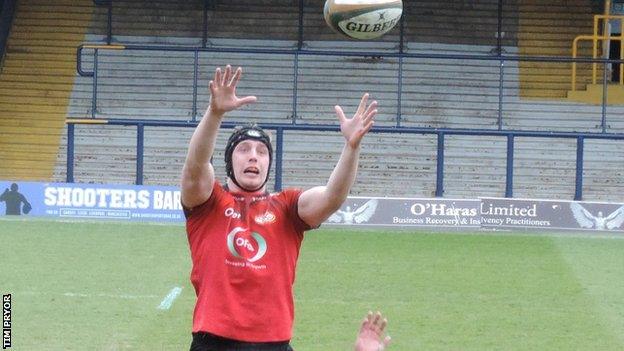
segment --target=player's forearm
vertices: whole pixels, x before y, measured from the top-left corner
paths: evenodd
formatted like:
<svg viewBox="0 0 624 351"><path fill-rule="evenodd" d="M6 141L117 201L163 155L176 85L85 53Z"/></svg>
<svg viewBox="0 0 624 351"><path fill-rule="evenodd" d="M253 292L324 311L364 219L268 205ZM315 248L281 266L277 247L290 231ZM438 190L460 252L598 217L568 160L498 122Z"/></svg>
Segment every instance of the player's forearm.
<svg viewBox="0 0 624 351"><path fill-rule="evenodd" d="M201 173L205 170L214 152L217 136L221 123L223 115L215 114L209 109L208 109L192 135L184 167L184 171L192 174Z"/></svg>
<svg viewBox="0 0 624 351"><path fill-rule="evenodd" d="M336 206L340 206L346 198L355 180L358 168L360 147L353 147L346 144L345 145L339 160L330 177L326 186L326 193L331 200Z"/></svg>
<svg viewBox="0 0 624 351"><path fill-rule="evenodd" d="M312 227L317 227L342 205L346 198L355 180L358 165L359 151L359 147L353 147L346 144L343 149L341 156L326 185L312 188L307 190L301 194L298 204L298 212L301 219Z"/></svg>

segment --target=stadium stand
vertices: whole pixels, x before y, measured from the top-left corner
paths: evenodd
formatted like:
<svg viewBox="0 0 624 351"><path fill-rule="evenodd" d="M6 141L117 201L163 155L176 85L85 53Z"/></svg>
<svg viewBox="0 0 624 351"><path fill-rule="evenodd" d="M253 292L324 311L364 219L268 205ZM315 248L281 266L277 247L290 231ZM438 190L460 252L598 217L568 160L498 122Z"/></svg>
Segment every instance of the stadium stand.
<svg viewBox="0 0 624 351"><path fill-rule="evenodd" d="M64 122L75 75L75 49L83 40L91 21L92 3L88 1L57 1L52 3L38 0L26 0L18 2L0 76L0 121L2 128L0 142L3 164L0 168L0 179L20 179L47 180L51 179L59 147L60 137L65 127Z"/></svg>
<svg viewBox="0 0 624 351"><path fill-rule="evenodd" d="M520 55L563 56L570 56L572 52L572 43L575 37L582 33L591 33L593 28L593 11L590 0L557 0L545 2L518 1L519 19L518 47ZM520 85L520 96L527 98L565 98L570 88L570 64L558 64L542 62L520 62L520 69L521 76ZM579 64L579 86L582 90L590 80L591 70L591 64ZM581 45L578 57L591 57L591 46Z"/></svg>
<svg viewBox="0 0 624 351"><path fill-rule="evenodd" d="M424 58L403 59L403 87L399 93L397 82L398 58L315 56L299 56L296 115L292 107L294 62L290 54L255 55L200 52L199 57L198 99L195 114L192 107L193 81L193 52L171 51L99 50L96 117L188 121L200 117L207 103L207 83L215 66L229 63L246 67L239 93L259 95L259 103L232 114L229 119L236 122L289 123L294 117L298 123L324 124L335 123L332 106L339 103L352 112L362 90L370 91L383 105L377 125L396 126L498 129L499 61L484 60L459 61ZM404 51L412 53L456 53L489 56L496 51L498 1L486 0L472 3L422 1L406 3L406 22ZM436 142L435 135L405 134L375 134L368 137L354 194L398 196L435 196ZM296 1L210 1L207 46L214 47L296 48L299 16ZM203 45L203 2L178 1L115 1L113 9L113 43L194 47ZM502 123L504 129L599 132L602 128L600 106L564 101L526 99L524 64L508 60L504 67ZM506 137L447 136L445 155L445 197L503 196L505 189ZM575 140L516 138L514 196L570 199L574 193ZM76 129L75 178L81 182L133 183L135 179L136 127L77 125ZM337 132L285 132L283 177L285 186L310 186L329 176L342 145ZM144 184L176 184L192 129L188 128L145 127ZM585 199L614 199L623 186L621 174L622 154L616 142L586 141ZM82 42L106 42L107 8L84 0L81 6L48 5L30 0L17 11L23 22L33 12L59 18L73 18L82 28L80 33L73 27L67 54ZM59 78L47 83L44 94L57 97L54 104L62 105L37 116L51 115L56 124L64 118L91 118L92 78L75 76L74 58L55 56L54 67L63 67L73 82L61 84ZM398 28L378 42L346 42L323 24L321 0L309 0L303 8L303 48L318 50L369 50L392 52L398 51ZM541 11L557 9L564 18L567 13L559 1L548 7L522 8L519 2L504 2L502 52L514 55L531 46L521 41L533 37L524 20ZM66 136L61 124L56 135L29 114L17 124L42 129L62 142L49 152L57 160L53 177L42 173L37 179L65 180ZM622 106L609 105L606 131L622 133L623 123L612 117L624 112ZM93 69L93 50L85 50L82 59L86 71ZM220 137L215 163L223 180L221 151L225 141ZM570 18L581 22L582 1L571 7ZM27 50L40 53L50 44L30 42ZM555 72L569 81L569 64L557 64L563 68ZM563 53L545 50L531 53L542 55ZM553 20L552 24L568 27L567 22ZM2 125L11 125L12 120L2 117ZM14 78L16 84L24 84L22 78ZM540 90L557 90L541 86ZM64 13L55 15L54 8Z"/></svg>
<svg viewBox="0 0 624 351"><path fill-rule="evenodd" d="M497 43L499 0L469 1L452 1L442 2L430 0L405 1L404 6L410 20L405 23L405 34L408 42L421 42L447 44L457 44L470 45L481 44L489 52ZM518 1L502 1L502 29L504 33L501 37L501 44L506 47L517 47L518 16Z"/></svg>

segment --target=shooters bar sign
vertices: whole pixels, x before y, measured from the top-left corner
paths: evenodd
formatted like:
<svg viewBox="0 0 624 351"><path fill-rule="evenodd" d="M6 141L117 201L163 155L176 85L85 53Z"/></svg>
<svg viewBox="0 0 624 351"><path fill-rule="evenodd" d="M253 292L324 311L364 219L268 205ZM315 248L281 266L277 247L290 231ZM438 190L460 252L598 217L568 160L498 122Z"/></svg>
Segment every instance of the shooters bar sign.
<svg viewBox="0 0 624 351"><path fill-rule="evenodd" d="M48 183L30 182L14 182L0 181L0 208L1 214L12 215L73 218L90 218L141 221L184 221L180 201L180 192L177 187L165 186L107 185L97 184Z"/></svg>

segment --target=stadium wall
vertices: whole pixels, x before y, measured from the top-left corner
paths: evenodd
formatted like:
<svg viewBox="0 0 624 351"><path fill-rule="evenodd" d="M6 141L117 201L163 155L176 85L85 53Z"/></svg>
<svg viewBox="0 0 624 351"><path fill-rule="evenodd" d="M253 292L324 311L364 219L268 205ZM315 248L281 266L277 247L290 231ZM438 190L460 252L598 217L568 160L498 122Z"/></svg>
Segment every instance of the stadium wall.
<svg viewBox="0 0 624 351"><path fill-rule="evenodd" d="M609 203L498 198L458 199L424 198L350 197L324 224L363 227L421 228L431 229L492 230L538 229L543 231L562 230L578 230L606 232L615 235L624 235L624 203ZM10 187L21 195L16 215L27 217L41 217L71 219L102 219L130 221L184 222L179 192L178 187L118 185L23 182L15 184L0 180L0 189L7 189L1 196L5 202L4 209L0 204L0 211L9 214L9 209L15 208L16 197L7 202Z"/></svg>

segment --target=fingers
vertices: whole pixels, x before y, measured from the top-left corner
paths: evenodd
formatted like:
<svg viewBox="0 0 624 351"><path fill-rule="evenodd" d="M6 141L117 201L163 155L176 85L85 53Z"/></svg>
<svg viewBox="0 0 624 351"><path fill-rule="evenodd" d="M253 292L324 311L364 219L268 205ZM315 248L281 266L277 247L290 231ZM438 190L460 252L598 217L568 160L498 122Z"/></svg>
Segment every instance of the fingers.
<svg viewBox="0 0 624 351"><path fill-rule="evenodd" d="M387 319L383 317L379 311L374 314L371 312L368 313L362 324L362 329L366 328L371 330L376 334L380 336L382 335L387 325Z"/></svg>
<svg viewBox="0 0 624 351"><path fill-rule="evenodd" d="M231 65L227 65L223 72L220 67L215 68L215 73L213 79L209 82L209 86L211 94L215 94L219 89L224 87L231 88L235 89L242 75L242 68L238 67L233 73ZM249 100L244 100L244 103L249 103Z"/></svg>
<svg viewBox="0 0 624 351"><path fill-rule="evenodd" d="M378 327L380 324L381 314L382 313L378 312L373 316L372 324L376 327Z"/></svg>
<svg viewBox="0 0 624 351"><path fill-rule="evenodd" d="M379 328L380 332L383 332L384 331L386 326L387 326L387 319L385 318L383 318L380 323Z"/></svg>
<svg viewBox="0 0 624 351"><path fill-rule="evenodd" d="M380 312L379 311L374 314L372 322L371 328L377 335L381 335L382 332L383 334L383 329L385 328L385 324Z"/></svg>
<svg viewBox="0 0 624 351"><path fill-rule="evenodd" d="M374 125L374 118L378 111L376 108L372 108L374 109L369 109L367 110L367 114L363 117L362 122L362 127L358 133L360 137L362 137L370 131ZM376 101L375 104L376 106Z"/></svg>
<svg viewBox="0 0 624 351"><path fill-rule="evenodd" d="M218 85L219 84L222 82L222 74L220 66L215 69L215 73L213 78L213 82Z"/></svg>
<svg viewBox="0 0 624 351"><path fill-rule="evenodd" d="M388 346L391 342L391 338L390 336L386 336L383 341L383 343L384 347Z"/></svg>
<svg viewBox="0 0 624 351"><path fill-rule="evenodd" d="M255 96L248 96L238 99L237 103L237 107L239 107L248 104L253 103L257 101L257 97Z"/></svg>
<svg viewBox="0 0 624 351"><path fill-rule="evenodd" d="M354 118L362 118L365 125L374 118L378 111L377 109L378 103L376 100L373 101L367 106L369 95L368 92L362 99L359 106Z"/></svg>
<svg viewBox="0 0 624 351"><path fill-rule="evenodd" d="M235 86L239 79L242 72L242 69L239 67L233 75L232 73L232 69L231 65L227 65L223 73L220 67L216 67L213 80L218 87L223 86L230 86L233 84Z"/></svg>
<svg viewBox="0 0 624 351"><path fill-rule="evenodd" d="M228 86L232 87L236 87L236 86L238 83L242 74L242 68L240 67L238 67L235 72L233 77L232 78L229 82Z"/></svg>
<svg viewBox="0 0 624 351"><path fill-rule="evenodd" d="M385 350L385 347L389 345L391 341L391 337L387 335L383 337L385 329L387 325L387 319L382 316L381 312L377 311L376 313L369 311L361 323L360 334L356 341L366 340L371 345L377 345L376 350ZM355 350L359 350L357 346Z"/></svg>
<svg viewBox="0 0 624 351"><path fill-rule="evenodd" d="M369 322L367 318L364 318L361 324L360 331L361 334L364 330L368 329L368 326Z"/></svg>
<svg viewBox="0 0 624 351"><path fill-rule="evenodd" d="M377 101L373 101L367 108L364 113L363 116L363 123L367 123L373 119L373 117L378 113L377 106L378 105Z"/></svg>
<svg viewBox="0 0 624 351"><path fill-rule="evenodd" d="M373 126L374 128L374 123L375 122L371 121L364 126L364 130L362 134L367 134L372 128Z"/></svg>
<svg viewBox="0 0 624 351"><path fill-rule="evenodd" d="M367 314L367 315L363 320L361 324L360 332L365 331L363 330L368 330L372 329L372 325L373 313L374 312L370 311Z"/></svg>
<svg viewBox="0 0 624 351"><path fill-rule="evenodd" d="M377 107L378 105L378 101L374 101L368 106L360 104L356 113L353 118L358 118L358 117L362 118L365 124L372 120L378 112ZM340 106L336 105L335 110L341 122L346 119L344 112ZM363 98L362 102L366 103Z"/></svg>
<svg viewBox="0 0 624 351"><path fill-rule="evenodd" d="M242 69L243 68L239 67L233 72L231 65L227 65L223 72L220 67L215 68L215 73L212 81L216 88L224 86L231 87L236 87L241 77L242 73Z"/></svg>
<svg viewBox="0 0 624 351"><path fill-rule="evenodd" d="M214 81L211 80L209 83L209 87L211 94L211 96L215 94L215 85Z"/></svg>
<svg viewBox="0 0 624 351"><path fill-rule="evenodd" d="M373 312L371 311L370 310L367 314L366 318L367 326L371 326L372 325L373 317Z"/></svg>
<svg viewBox="0 0 624 351"><path fill-rule="evenodd" d="M340 106L336 105L335 107L335 111L340 123L342 124L343 123L346 121L346 117L344 113L344 112ZM369 312L369 315L372 315L372 312Z"/></svg>
<svg viewBox="0 0 624 351"><path fill-rule="evenodd" d="M231 65L226 65L225 72L223 76L223 79L221 83L222 86L227 86L230 81L232 77L232 70Z"/></svg>
<svg viewBox="0 0 624 351"><path fill-rule="evenodd" d="M369 95L368 93L365 93L362 98L358 107L357 112L356 110L356 115L358 115L362 114L366 107L368 101Z"/></svg>

